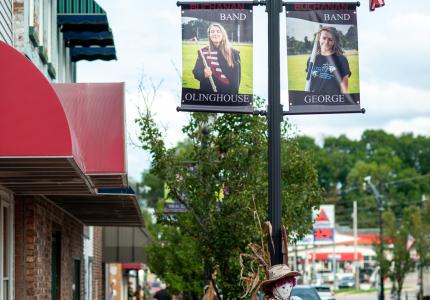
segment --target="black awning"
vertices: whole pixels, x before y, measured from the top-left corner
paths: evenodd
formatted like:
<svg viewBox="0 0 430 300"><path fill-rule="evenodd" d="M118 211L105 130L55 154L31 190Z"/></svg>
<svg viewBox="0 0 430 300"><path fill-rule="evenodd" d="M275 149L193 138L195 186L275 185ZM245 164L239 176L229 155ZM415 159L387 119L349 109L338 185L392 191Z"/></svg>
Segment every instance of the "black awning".
<svg viewBox="0 0 430 300"><path fill-rule="evenodd" d="M71 60L74 62L82 60L86 60L91 61L96 60L98 59L107 61L112 60L117 60L115 47L72 47L74 48L70 48L70 50Z"/></svg>
<svg viewBox="0 0 430 300"><path fill-rule="evenodd" d="M108 20L106 15L93 15L88 14L84 15L57 15L57 25L61 27L61 32L74 31L78 32L87 31L95 31L93 32L108 31L109 29L109 25Z"/></svg>
<svg viewBox="0 0 430 300"><path fill-rule="evenodd" d="M106 31L96 32L88 31L80 32L72 31L64 32L63 37L66 43L66 47L84 46L85 47L94 46L92 45L104 47L107 46L114 46L113 36L111 31Z"/></svg>
<svg viewBox="0 0 430 300"><path fill-rule="evenodd" d="M113 37L108 21L107 15L103 8L99 6L95 0L58 0L57 13L57 23L63 33L63 37L67 47L71 49L71 58L73 62L81 60L88 60L90 61L99 59L107 61L112 60L116 60L116 54Z"/></svg>

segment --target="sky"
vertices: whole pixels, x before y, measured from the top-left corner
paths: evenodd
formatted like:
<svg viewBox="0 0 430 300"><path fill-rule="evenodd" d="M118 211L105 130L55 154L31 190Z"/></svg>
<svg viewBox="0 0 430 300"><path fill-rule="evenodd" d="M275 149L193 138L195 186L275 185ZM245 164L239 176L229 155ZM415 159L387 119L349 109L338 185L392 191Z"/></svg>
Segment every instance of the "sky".
<svg viewBox="0 0 430 300"><path fill-rule="evenodd" d="M360 78L361 104L366 110L366 114L306 115L288 117L297 133L312 136L320 143L326 136L337 136L344 134L353 139L359 139L365 129L381 129L397 135L407 132L412 132L417 135L430 136L430 0L401 1L397 0L386 0L386 6L369 13L368 1L363 1L358 9L359 66ZM174 0L149 1L145 0L96 0L106 11L114 36L118 61L109 61L78 62L78 82L126 82L126 102L128 171L129 177L140 181L141 173L150 166L150 156L137 146L138 129L133 120L138 116L138 107L144 108L146 99L155 115L156 119L163 128L167 145L172 146L184 138L180 128L189 120L189 113L175 111L180 102L181 80L177 70L181 70L181 11ZM254 94L267 98L267 21L267 14L264 6L256 6L254 10ZM281 64L281 102L286 108L288 95L287 84L286 39L285 12L280 14ZM139 83L143 79L147 92L144 98L139 92ZM151 95L151 85L158 86L156 98Z"/></svg>

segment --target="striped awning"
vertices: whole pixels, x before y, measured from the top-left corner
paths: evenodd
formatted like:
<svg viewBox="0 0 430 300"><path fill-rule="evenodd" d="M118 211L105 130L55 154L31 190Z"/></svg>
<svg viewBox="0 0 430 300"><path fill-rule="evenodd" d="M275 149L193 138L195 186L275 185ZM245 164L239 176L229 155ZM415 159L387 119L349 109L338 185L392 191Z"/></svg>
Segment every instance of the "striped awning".
<svg viewBox="0 0 430 300"><path fill-rule="evenodd" d="M108 19L105 11L95 0L58 0L57 11L57 23L63 35L65 43L71 50L72 61L101 59L104 60L112 60L116 59L116 52L112 32L109 26Z"/></svg>
<svg viewBox="0 0 430 300"><path fill-rule="evenodd" d="M103 8L98 5L96 1L92 0L58 0L58 7L57 5L58 14L70 15L75 14L79 15L84 14L102 14L107 15Z"/></svg>

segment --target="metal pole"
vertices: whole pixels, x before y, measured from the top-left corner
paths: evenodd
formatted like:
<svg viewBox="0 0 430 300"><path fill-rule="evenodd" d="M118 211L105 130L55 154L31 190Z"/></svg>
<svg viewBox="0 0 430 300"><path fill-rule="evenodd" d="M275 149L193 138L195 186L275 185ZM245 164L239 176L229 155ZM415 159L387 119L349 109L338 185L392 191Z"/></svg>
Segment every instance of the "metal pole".
<svg viewBox="0 0 430 300"><path fill-rule="evenodd" d="M354 201L353 204L353 220L354 240L354 266L355 284L355 288L358 289L359 289L359 264L358 260L357 243L357 201Z"/></svg>
<svg viewBox="0 0 430 300"><path fill-rule="evenodd" d="M336 244L334 239L333 238L332 251L332 264L333 282L333 288L336 289L337 287L337 265L336 248Z"/></svg>
<svg viewBox="0 0 430 300"><path fill-rule="evenodd" d="M208 177L207 176L206 171L207 173L207 163L208 155L207 157L208 140L209 132L206 123L201 130L203 135L202 140L202 150L204 151L203 156L203 177L202 179L204 183L205 181L204 191L204 196L203 203L206 214L209 210L209 203L208 192L207 181L204 179ZM208 286L211 279L211 270L209 262L206 256L204 258L204 275L203 273L204 281L204 287ZM205 228L206 226L206 221L204 224Z"/></svg>
<svg viewBox="0 0 430 300"><path fill-rule="evenodd" d="M282 247L281 224L282 209L281 200L281 163L280 156L281 148L280 146L281 132L280 133L283 110L280 101L280 47L279 14L282 10L282 0L267 0L266 5L266 11L268 14L268 167L269 183L268 192L269 196L268 217L272 225L274 248L269 241L269 248L272 265L282 263Z"/></svg>
<svg viewBox="0 0 430 300"><path fill-rule="evenodd" d="M383 242L384 244L383 237L383 226L382 213L383 209L382 204L382 199L378 199L379 223L380 239L380 252L381 258L382 258L384 254L383 247ZM384 300L384 274L383 274L381 266L380 267L380 287L379 300Z"/></svg>

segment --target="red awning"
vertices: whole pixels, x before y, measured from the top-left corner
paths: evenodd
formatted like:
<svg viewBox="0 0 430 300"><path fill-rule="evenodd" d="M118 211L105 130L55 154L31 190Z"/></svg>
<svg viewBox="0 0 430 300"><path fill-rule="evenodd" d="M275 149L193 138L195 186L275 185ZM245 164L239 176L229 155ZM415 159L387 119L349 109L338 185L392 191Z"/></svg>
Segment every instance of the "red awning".
<svg viewBox="0 0 430 300"><path fill-rule="evenodd" d="M0 122L0 157L15 156L53 156L72 156L71 138L66 116L62 106L49 82L27 58L8 45L0 41L0 63L1 67L0 78L1 89L0 106L1 117Z"/></svg>
<svg viewBox="0 0 430 300"><path fill-rule="evenodd" d="M78 160L82 170L89 178L94 186L98 188L117 187L127 187L125 151L124 87L124 83L77 83L73 84L52 84L58 95L67 117L71 133L74 157Z"/></svg>
<svg viewBox="0 0 430 300"><path fill-rule="evenodd" d="M0 64L3 70L0 74L1 89L0 106L1 117L0 122L0 183L19 194L94 194L96 188L127 188L125 155L124 122L124 83L98 84L56 84L52 86L40 72L28 59L13 48L0 41Z"/></svg>
<svg viewBox="0 0 430 300"><path fill-rule="evenodd" d="M354 261L354 253L352 252L341 252L335 254L336 256L336 260L339 261ZM325 261L331 261L333 258L333 253L315 253L315 258L316 260ZM362 253L358 252L357 254L358 260L362 260L363 258ZM312 254L309 254L308 259L312 261L314 257L314 253L310 253Z"/></svg>
<svg viewBox="0 0 430 300"><path fill-rule="evenodd" d="M1 93L0 100L0 185L3 185L19 194L45 194L49 193L90 194L92 189L73 156L71 134L65 112L54 90L48 81L28 59L13 48L0 41L0 63L1 67L0 76Z"/></svg>
<svg viewBox="0 0 430 300"><path fill-rule="evenodd" d="M123 263L122 266L123 269L134 270L144 270L145 268L145 264L141 263Z"/></svg>

